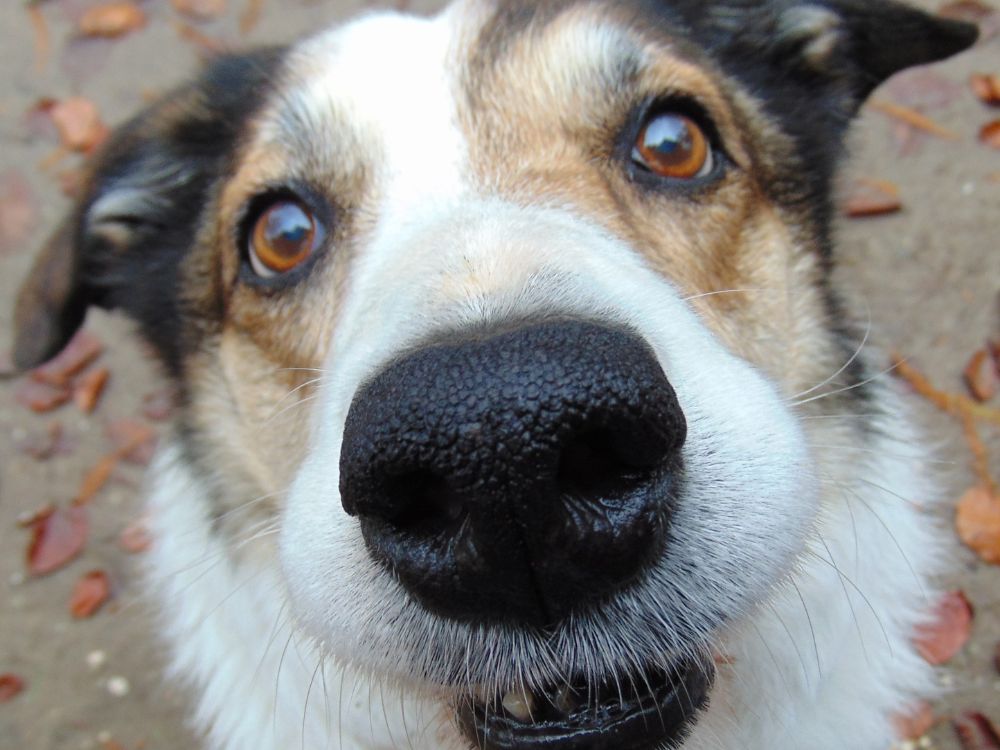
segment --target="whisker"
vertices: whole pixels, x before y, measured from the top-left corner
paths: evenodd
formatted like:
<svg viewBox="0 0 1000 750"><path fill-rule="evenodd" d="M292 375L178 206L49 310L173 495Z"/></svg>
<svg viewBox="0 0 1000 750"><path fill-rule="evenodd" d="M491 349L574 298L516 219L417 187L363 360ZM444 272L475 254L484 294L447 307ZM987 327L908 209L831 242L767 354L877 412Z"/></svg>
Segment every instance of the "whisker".
<svg viewBox="0 0 1000 750"><path fill-rule="evenodd" d="M826 379L794 397L796 400L808 395L827 385L833 381L848 369L858 358L869 340L872 330L872 323L870 306L865 302L867 317L866 329L860 344L856 347L853 353L847 361L832 375Z"/></svg>

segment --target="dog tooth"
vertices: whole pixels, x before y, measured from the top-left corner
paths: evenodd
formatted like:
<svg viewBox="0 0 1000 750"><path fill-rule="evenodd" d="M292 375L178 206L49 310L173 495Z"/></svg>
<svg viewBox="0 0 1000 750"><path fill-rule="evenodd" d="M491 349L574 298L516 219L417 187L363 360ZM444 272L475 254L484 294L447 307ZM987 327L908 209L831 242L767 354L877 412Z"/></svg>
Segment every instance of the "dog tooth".
<svg viewBox="0 0 1000 750"><path fill-rule="evenodd" d="M502 700L502 707L513 717L523 722L528 722L533 720L532 715L534 707L534 700L532 694L512 690L505 695Z"/></svg>

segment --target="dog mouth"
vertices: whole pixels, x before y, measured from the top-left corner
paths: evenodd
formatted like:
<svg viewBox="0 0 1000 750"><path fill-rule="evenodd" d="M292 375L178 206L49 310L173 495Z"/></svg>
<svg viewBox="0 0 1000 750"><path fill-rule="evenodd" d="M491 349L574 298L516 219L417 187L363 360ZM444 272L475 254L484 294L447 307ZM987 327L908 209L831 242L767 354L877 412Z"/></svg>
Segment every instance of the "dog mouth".
<svg viewBox="0 0 1000 750"><path fill-rule="evenodd" d="M699 710L706 705L715 672L710 660L681 659L667 668L653 668L594 686L581 679L530 693L516 690L488 699L465 700L458 706L458 721L463 731L474 747L486 750L650 750L678 746L690 729Z"/></svg>

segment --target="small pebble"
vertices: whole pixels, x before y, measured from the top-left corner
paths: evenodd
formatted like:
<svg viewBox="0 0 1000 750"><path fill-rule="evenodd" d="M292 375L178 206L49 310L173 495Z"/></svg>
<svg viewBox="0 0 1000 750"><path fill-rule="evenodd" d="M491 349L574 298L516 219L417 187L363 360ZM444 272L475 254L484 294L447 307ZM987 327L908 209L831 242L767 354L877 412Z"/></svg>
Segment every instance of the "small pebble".
<svg viewBox="0 0 1000 750"><path fill-rule="evenodd" d="M103 743L108 743L112 740L112 736L111 732L107 730L104 730L98 733L97 738L98 742Z"/></svg>
<svg viewBox="0 0 1000 750"><path fill-rule="evenodd" d="M26 580L26 575L22 572L15 572L11 573L8 579L10 586L16 587L24 584Z"/></svg>
<svg viewBox="0 0 1000 750"><path fill-rule="evenodd" d="M128 695L130 691L130 685L127 679L120 676L110 678L107 682L107 689L110 694L115 697L124 697Z"/></svg>
<svg viewBox="0 0 1000 750"><path fill-rule="evenodd" d="M100 650L96 650L89 653L86 658L87 666L94 671L98 670L103 667L107 660L107 656L105 652Z"/></svg>

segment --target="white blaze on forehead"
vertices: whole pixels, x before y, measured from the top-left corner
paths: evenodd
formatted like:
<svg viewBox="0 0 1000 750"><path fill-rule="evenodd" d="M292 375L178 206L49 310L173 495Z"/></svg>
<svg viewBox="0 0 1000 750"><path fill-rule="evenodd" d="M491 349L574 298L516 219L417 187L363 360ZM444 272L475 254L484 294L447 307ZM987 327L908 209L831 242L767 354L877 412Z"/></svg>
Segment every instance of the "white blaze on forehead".
<svg viewBox="0 0 1000 750"><path fill-rule="evenodd" d="M298 78L295 105L309 109L306 121L317 131L296 135L311 140L343 137L342 129L348 126L366 151L372 149L373 163L368 165L375 179L383 213L400 211L432 199L450 199L460 192L462 169L467 149L457 122L453 60L456 14L447 12L429 20L390 14L368 16L346 27L322 34L302 44L290 60L290 72Z"/></svg>

